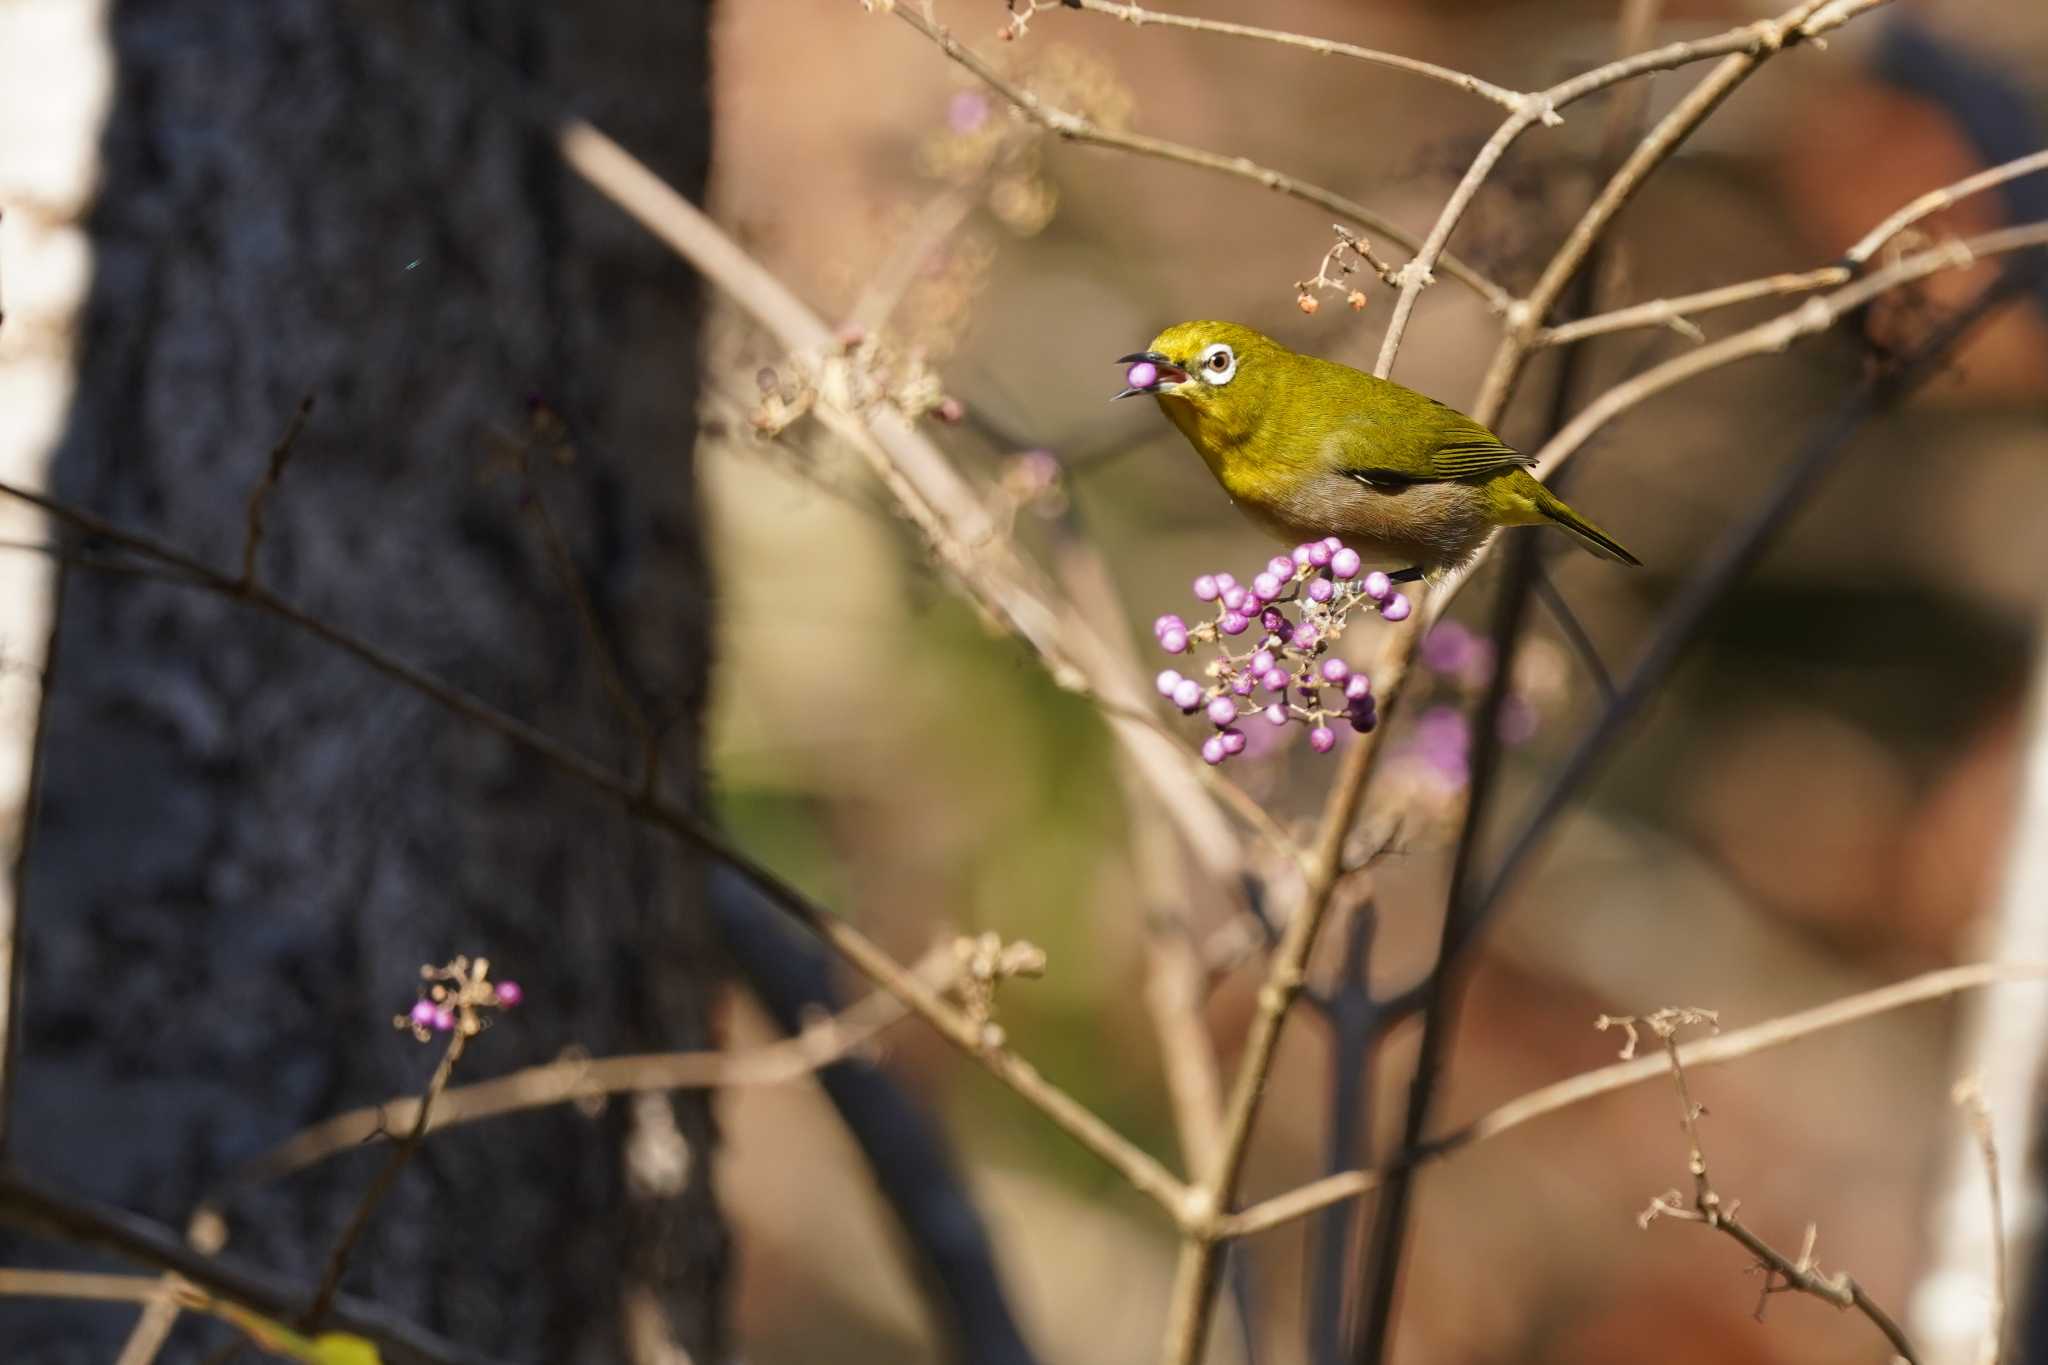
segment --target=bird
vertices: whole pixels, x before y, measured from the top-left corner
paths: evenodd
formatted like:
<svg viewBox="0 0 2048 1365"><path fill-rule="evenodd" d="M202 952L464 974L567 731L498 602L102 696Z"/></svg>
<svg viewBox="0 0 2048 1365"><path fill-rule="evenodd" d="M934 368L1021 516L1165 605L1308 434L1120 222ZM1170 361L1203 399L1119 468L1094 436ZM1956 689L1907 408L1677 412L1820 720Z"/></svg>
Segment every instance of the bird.
<svg viewBox="0 0 2048 1365"><path fill-rule="evenodd" d="M1496 527L1535 525L1559 526L1592 554L1628 566L1641 566L1634 554L1559 498L1530 473L1534 459L1511 448L1480 423L1432 397L1334 361L1298 353L1250 327L1223 320L1182 322L1159 333L1145 350L1124 356L1126 386L1115 399L1150 394L1203 460L1231 499L1256 525L1285 542L1300 543L1335 535L1370 561L1401 566L1394 578L1435 580L1471 560Z"/></svg>

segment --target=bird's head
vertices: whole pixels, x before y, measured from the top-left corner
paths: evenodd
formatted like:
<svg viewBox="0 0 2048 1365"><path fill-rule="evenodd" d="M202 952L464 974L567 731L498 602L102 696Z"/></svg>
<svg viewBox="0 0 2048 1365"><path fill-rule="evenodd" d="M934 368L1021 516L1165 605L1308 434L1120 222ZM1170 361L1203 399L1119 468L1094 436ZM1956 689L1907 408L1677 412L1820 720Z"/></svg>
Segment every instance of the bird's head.
<svg viewBox="0 0 2048 1365"><path fill-rule="evenodd" d="M1127 367L1125 387L1116 398L1148 393L1169 402L1185 403L1206 414L1227 419L1236 414L1255 412L1262 397L1281 376L1288 351L1273 339L1242 325L1220 321L1190 321L1167 328L1143 351L1120 358Z"/></svg>

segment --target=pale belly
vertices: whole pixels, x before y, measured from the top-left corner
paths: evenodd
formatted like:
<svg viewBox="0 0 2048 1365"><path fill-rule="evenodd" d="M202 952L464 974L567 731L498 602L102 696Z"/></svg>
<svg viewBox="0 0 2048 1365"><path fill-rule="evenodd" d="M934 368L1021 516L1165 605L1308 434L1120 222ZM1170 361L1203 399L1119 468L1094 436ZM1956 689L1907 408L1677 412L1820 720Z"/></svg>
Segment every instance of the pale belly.
<svg viewBox="0 0 2048 1365"><path fill-rule="evenodd" d="M1281 500L1237 498L1238 506L1262 529L1290 545L1335 534L1374 566L1392 569L1418 567L1435 573L1464 563L1484 542L1493 527L1485 512L1485 494L1472 484L1457 482L1417 484L1378 489L1342 475L1320 475Z"/></svg>

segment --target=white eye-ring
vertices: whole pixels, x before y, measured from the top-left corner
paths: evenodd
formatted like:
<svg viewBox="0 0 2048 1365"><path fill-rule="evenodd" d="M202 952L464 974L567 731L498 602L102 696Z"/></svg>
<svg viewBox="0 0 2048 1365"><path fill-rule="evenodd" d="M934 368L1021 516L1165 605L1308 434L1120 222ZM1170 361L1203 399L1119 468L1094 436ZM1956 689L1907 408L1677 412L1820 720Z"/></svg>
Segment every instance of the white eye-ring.
<svg viewBox="0 0 2048 1365"><path fill-rule="evenodd" d="M1218 342L1205 347L1201 355L1200 371L1206 381L1213 385L1225 385L1234 377L1237 361L1231 347L1227 344Z"/></svg>

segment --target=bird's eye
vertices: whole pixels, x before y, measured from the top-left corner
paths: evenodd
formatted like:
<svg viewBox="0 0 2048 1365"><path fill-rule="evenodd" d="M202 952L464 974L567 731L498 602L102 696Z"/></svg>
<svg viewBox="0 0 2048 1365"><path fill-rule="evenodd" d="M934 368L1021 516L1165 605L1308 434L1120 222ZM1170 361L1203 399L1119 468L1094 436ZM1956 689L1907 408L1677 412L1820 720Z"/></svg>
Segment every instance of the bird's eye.
<svg viewBox="0 0 2048 1365"><path fill-rule="evenodd" d="M1217 342L1204 350L1201 361L1207 378L1211 384L1226 384L1234 375L1236 358L1230 346Z"/></svg>

